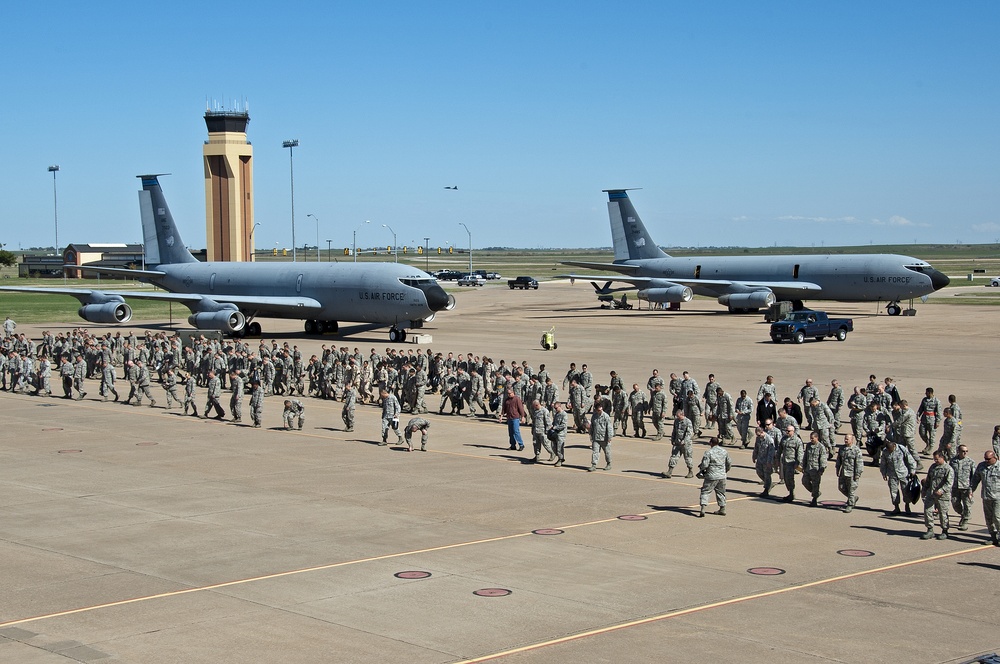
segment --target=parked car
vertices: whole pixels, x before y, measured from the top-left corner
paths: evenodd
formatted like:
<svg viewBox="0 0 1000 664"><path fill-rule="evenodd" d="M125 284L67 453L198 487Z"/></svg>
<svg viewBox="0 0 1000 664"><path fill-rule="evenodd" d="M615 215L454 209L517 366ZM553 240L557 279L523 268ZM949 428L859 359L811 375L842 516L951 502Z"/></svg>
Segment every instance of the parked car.
<svg viewBox="0 0 1000 664"><path fill-rule="evenodd" d="M538 289L538 281L529 276L519 276L514 279L508 280L508 285L510 289L520 289L524 290L529 289Z"/></svg>
<svg viewBox="0 0 1000 664"><path fill-rule="evenodd" d="M771 324L770 332L771 340L775 343L780 343L784 340L788 340L798 343L803 343L806 337L813 337L818 340L822 340L827 337L834 337L840 341L846 340L848 332L853 331L853 319L830 319L826 312L810 310L791 311L783 320Z"/></svg>
<svg viewBox="0 0 1000 664"><path fill-rule="evenodd" d="M486 279L489 280L499 280L503 277L500 273L496 272L488 272L486 275Z"/></svg>
<svg viewBox="0 0 1000 664"><path fill-rule="evenodd" d="M1000 276L995 276L990 279L990 281L989 286L994 287L1000 287Z"/></svg>
<svg viewBox="0 0 1000 664"><path fill-rule="evenodd" d="M440 281L452 281L460 279L463 275L463 273L458 271L445 269L447 270L440 270L433 275Z"/></svg>
<svg viewBox="0 0 1000 664"><path fill-rule="evenodd" d="M458 286L468 286L472 287L479 286L484 286L485 282L485 279L479 275L475 274L469 274L462 277L458 280Z"/></svg>

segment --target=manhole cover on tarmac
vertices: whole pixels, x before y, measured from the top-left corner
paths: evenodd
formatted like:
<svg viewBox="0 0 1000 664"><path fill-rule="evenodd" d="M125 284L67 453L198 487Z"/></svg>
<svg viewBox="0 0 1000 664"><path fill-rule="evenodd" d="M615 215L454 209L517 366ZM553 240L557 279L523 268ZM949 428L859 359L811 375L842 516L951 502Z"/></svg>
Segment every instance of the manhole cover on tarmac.
<svg viewBox="0 0 1000 664"><path fill-rule="evenodd" d="M141 443L136 443L136 446L154 446L159 444L156 442L139 442Z"/></svg>
<svg viewBox="0 0 1000 664"><path fill-rule="evenodd" d="M870 557L875 555L873 551L854 549L844 549L836 551L840 555L850 557Z"/></svg>
<svg viewBox="0 0 1000 664"><path fill-rule="evenodd" d="M540 535L559 535L564 533L564 531L560 529L548 528L544 528L538 529L532 531L533 534Z"/></svg>
<svg viewBox="0 0 1000 664"><path fill-rule="evenodd" d="M746 570L750 573L756 575L780 575L785 573L785 570L779 568L771 567L757 567Z"/></svg>
<svg viewBox="0 0 1000 664"><path fill-rule="evenodd" d="M482 597L501 597L511 595L512 591L508 589L498 588L487 588L473 591L473 594Z"/></svg>
<svg viewBox="0 0 1000 664"><path fill-rule="evenodd" d="M64 450L58 450L59 455L60 454L67 454L82 453L83 449L68 449Z"/></svg>
<svg viewBox="0 0 1000 664"><path fill-rule="evenodd" d="M617 517L619 520L628 521L637 521L646 520L648 517L641 515L622 515Z"/></svg>
<svg viewBox="0 0 1000 664"><path fill-rule="evenodd" d="M395 578L408 579L422 579L430 577L432 573L425 571L402 571L394 574Z"/></svg>

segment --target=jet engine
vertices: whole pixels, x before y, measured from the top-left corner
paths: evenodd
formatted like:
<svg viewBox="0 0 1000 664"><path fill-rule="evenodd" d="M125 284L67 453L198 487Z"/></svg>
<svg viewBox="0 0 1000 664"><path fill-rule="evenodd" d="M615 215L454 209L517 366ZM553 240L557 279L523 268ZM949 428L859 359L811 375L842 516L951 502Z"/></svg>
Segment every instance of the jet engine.
<svg viewBox="0 0 1000 664"><path fill-rule="evenodd" d="M238 333L242 331L246 323L245 317L240 311L232 309L225 309L220 311L208 312L197 312L188 317L189 324L198 329L202 329L219 330L229 334Z"/></svg>
<svg viewBox="0 0 1000 664"><path fill-rule="evenodd" d="M641 300L645 300L654 303L676 303L687 302L691 300L694 295L690 287L678 285L667 287L642 289L638 291L638 296Z"/></svg>
<svg viewBox="0 0 1000 664"><path fill-rule="evenodd" d="M719 303L727 306L731 312L739 311L752 310L769 307L775 302L775 297L774 293L768 290L763 290L746 293L740 293L723 295L718 298Z"/></svg>
<svg viewBox="0 0 1000 664"><path fill-rule="evenodd" d="M86 304L80 307L78 311L78 315L85 320L92 323L126 323L132 318L132 308L122 300L113 301L97 304Z"/></svg>

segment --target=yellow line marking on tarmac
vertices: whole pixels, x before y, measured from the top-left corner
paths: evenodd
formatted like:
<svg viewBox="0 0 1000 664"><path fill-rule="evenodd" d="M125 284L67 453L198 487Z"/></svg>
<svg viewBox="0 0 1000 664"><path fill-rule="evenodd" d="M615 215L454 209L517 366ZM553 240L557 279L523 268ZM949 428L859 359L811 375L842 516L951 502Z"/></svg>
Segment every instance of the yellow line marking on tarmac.
<svg viewBox="0 0 1000 664"><path fill-rule="evenodd" d="M532 536L533 531L507 535L400 552L291 570L241 579L138 597L14 620L0 622L0 628L12 626L136 603L240 585L289 576L409 556L435 552ZM610 518L556 527L562 530L619 521L618 516ZM656 510L640 514L646 516L671 513L667 510ZM745 500L749 498L737 498L727 502ZM697 505L687 507L693 510Z"/></svg>
<svg viewBox="0 0 1000 664"><path fill-rule="evenodd" d="M488 661L512 655L632 627L684 616L699 612L778 595L869 575L966 554L983 550L981 546L969 548L899 563L805 583L701 605L586 631L575 634L502 651L474 658L461 660L454 664L471 664Z"/></svg>

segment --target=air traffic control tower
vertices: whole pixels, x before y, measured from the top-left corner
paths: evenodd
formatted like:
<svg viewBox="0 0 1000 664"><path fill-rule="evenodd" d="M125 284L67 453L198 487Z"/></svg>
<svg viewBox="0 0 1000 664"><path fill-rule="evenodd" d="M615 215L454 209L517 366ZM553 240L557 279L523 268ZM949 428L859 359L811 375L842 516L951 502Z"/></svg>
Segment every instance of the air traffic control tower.
<svg viewBox="0 0 1000 664"><path fill-rule="evenodd" d="M249 121L249 113L245 111L207 111L204 116L209 136L203 147L206 199L207 261L252 261L254 257L253 232L254 227L252 147L246 137L246 126Z"/></svg>

